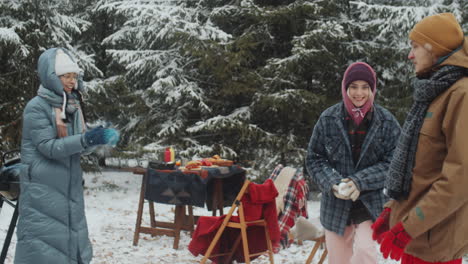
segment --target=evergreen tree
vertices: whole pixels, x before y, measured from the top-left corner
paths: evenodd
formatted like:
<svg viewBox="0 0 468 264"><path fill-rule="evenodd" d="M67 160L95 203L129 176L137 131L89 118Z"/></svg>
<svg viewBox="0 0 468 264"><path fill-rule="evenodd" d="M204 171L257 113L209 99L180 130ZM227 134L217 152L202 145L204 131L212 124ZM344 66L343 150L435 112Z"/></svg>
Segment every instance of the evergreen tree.
<svg viewBox="0 0 468 264"><path fill-rule="evenodd" d="M22 1L0 1L0 64L7 66L0 69L0 85L2 92L2 96L0 100L0 137L0 150L7 150L13 148L19 148L21 135L21 115L26 102L36 95L39 83L36 71L38 57L46 49L59 46L69 49L75 56L80 58L80 67L89 72L99 72L87 55L73 46L75 36L79 36L83 30L90 26L89 22L73 16L69 1L51 0L46 2L37 0L26 0Z"/></svg>
<svg viewBox="0 0 468 264"><path fill-rule="evenodd" d="M360 56L367 55L368 62L375 68L379 78L377 101L394 113L399 121L403 122L412 101L411 96L410 77L414 77L413 67L407 58L408 53L410 49L408 35L415 23L429 15L445 12L451 12L455 14L462 25L466 25L468 21L462 17L463 4L466 9L467 3L459 0L445 1L434 0L430 1L393 1L388 4L384 1L367 0L369 1L352 2L349 16L353 22L347 25L353 32L353 38L358 41L355 46L361 50L353 54Z"/></svg>
<svg viewBox="0 0 468 264"><path fill-rule="evenodd" d="M214 26L207 16L210 12L201 7L215 4L208 1L198 3L182 1L148 1L142 4L137 1L101 2L97 10L125 17L126 21L121 29L107 37L103 43L114 48L107 50L114 60L125 67L126 71L124 75L129 90L138 95L145 104L142 113L135 109L129 113L134 118L121 128L124 134L133 134L132 139L141 144L151 144L157 147L172 145L184 150L181 154L187 156L200 155L200 156L218 153L222 155L235 154L231 149L223 144L218 138L229 134L227 130L223 130L217 125L236 122L227 117L220 124L217 116L235 114L231 105L237 105L224 100L225 93L232 94L234 90L218 89L217 82L232 78L221 69L232 62L222 57L225 53L223 46L230 36ZM216 128L207 133L205 128L214 124ZM213 68L213 62L219 65ZM214 75L212 71L218 71ZM205 124L200 124L200 120Z"/></svg>
<svg viewBox="0 0 468 264"><path fill-rule="evenodd" d="M407 59L409 48L407 34L414 24L425 16L441 12L453 12L461 22L464 32L468 32L467 2L462 0L403 1L363 0L359 1L337 0L324 1L302 0L144 0L89 0L74 2L66 0L41 0L4 1L0 3L0 64L4 66L0 70L0 151L19 147L22 109L27 101L35 95L39 84L36 72L37 59L45 49L58 46L67 47L80 61L80 66L85 72L88 121L92 123L110 123L122 131L122 140L119 146L152 151L171 145L175 147L179 154L188 158L219 154L223 157L242 161L244 165L250 166L261 176L266 176L277 163L301 167L312 129L319 115L324 109L341 100L341 81L343 72L351 62L364 61L375 67L378 77L377 103L389 108L402 122L412 101L409 80L413 70Z"/></svg>
<svg viewBox="0 0 468 264"><path fill-rule="evenodd" d="M5 27L0 27L0 63L2 66L0 70L0 151L6 151L15 149L19 147L20 137L18 132L21 127L20 119L22 108L25 104L27 93L25 87L21 90L18 85L28 83L32 78L30 71L26 65L20 62L26 61L30 53L26 46L22 43L21 39L13 29Z"/></svg>
<svg viewBox="0 0 468 264"><path fill-rule="evenodd" d="M130 105L139 105L138 100L144 100L145 107L125 108L125 117L119 115L120 124L129 141L160 147L174 144L185 156L220 154L229 158L251 161L255 170L264 169L263 175L278 163L301 167L312 128L320 113L327 107L341 100L340 90L342 75L347 66L354 61L366 61L376 69L379 79L377 101L392 110L402 122L411 100L408 78L412 70L406 59L408 48L407 33L417 20L434 12L449 11L457 12L458 2L444 3L415 3L410 6L395 1L390 5L377 1L312 1L308 0L286 1L242 1L205 0L201 1L147 1L143 3L132 1L102 1L96 9L115 20L117 15L125 18L121 28L102 41L115 63L125 67L124 80L119 85L127 85L124 97L133 100Z"/></svg>
<svg viewBox="0 0 468 264"><path fill-rule="evenodd" d="M410 7L397 2L387 5L373 1L360 2L352 1L296 1L290 5L276 7L268 14L279 18L281 13L285 14L283 19L274 19L290 27L284 27L278 32L290 32L290 54L281 55L270 58L265 66L258 71L263 77L261 89L255 95L253 120L265 131L277 136L273 145L268 147L264 155L257 158L264 159L261 164L275 163L279 162L301 167L302 161L313 126L319 115L324 109L341 100L341 86L342 74L350 63L357 61L365 61L375 68L379 79L377 102L390 109L401 122L406 116L406 112L411 103L411 91L408 78L413 74L412 64L406 59L409 50L408 33L414 24L425 16L441 12L452 12L461 18L462 2L457 1L426 3L412 3ZM269 34L276 37L273 30Z"/></svg>
<svg viewBox="0 0 468 264"><path fill-rule="evenodd" d="M341 43L346 40L346 34L339 22L344 10L340 3L332 1L313 2L309 1L296 1L296 2L271 11L267 22L272 34L279 43L288 41L287 51L272 57L267 61L266 65L257 71L263 76L262 87L258 89L252 106L255 110L255 121L265 130L275 136L275 142L266 148L263 159L270 162L269 171L277 162L297 167L302 167L304 155L314 122L325 108L335 102L339 96L339 68L345 61L346 54L342 51Z"/></svg>

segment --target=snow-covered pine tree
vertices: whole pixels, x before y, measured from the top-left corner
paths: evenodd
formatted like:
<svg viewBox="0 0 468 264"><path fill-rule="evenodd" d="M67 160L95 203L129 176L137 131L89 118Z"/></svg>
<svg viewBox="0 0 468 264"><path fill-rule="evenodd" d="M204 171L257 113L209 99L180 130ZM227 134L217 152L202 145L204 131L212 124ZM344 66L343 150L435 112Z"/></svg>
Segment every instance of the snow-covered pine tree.
<svg viewBox="0 0 468 264"><path fill-rule="evenodd" d="M407 33L416 21L429 14L446 11L455 12L466 33L468 29L467 13L468 2L460 0L404 1L365 0L359 1L336 0L324 1L300 0L125 0L89 0L77 2L66 0L52 0L45 2L37 0L11 1L0 0L0 64L7 66L0 68L0 88L2 93L0 104L0 146L2 150L18 146L21 113L25 103L36 94L38 83L35 71L38 56L44 49L55 46L65 46L81 59L80 65L86 72L91 118L109 121L123 131L123 145L160 147L172 145L186 157L220 154L224 157L255 161L254 169L264 168L263 176L278 162L300 168L315 120L324 109L341 99L340 86L343 71L352 62L360 60L370 63L377 71L379 82L377 102L391 109L402 122L411 101L408 79L412 69L406 58L408 50Z"/></svg>
<svg viewBox="0 0 468 264"><path fill-rule="evenodd" d="M264 64L266 59L275 51L264 25L259 24L263 10L254 6L251 1L219 1L208 16L210 21L232 37L231 41L208 47L201 52L191 48L190 54L196 58L196 64L199 70L199 80L210 85L204 85L212 111L201 120L189 127L188 131L206 146L213 146L213 153L219 153L230 158L239 159L245 166L251 166L261 154L260 146L265 144L270 138L270 134L258 127L251 119L252 115L251 104L254 94L261 84L260 78L255 69Z"/></svg>
<svg viewBox="0 0 468 264"><path fill-rule="evenodd" d="M82 33L79 42L80 49L91 55L91 56L99 70L98 78L91 78L86 84L85 102L88 118L92 126L99 125L110 125L119 128L125 127L130 123L135 112L147 113L148 109L145 105L143 100L135 93L129 90L129 86L120 75L125 71L125 68L114 61L110 55L105 50L110 46L103 44L103 40L120 29L125 21L125 17L100 8L108 1L92 0L74 3L73 9L77 16L91 23L92 26ZM124 146L129 143L132 139L125 134L121 136L119 146Z"/></svg>
<svg viewBox="0 0 468 264"><path fill-rule="evenodd" d="M406 58L409 48L407 36L414 23L425 16L440 12L454 12L462 23L467 24L462 18L461 10L468 4L458 1L433 1L429 4L425 1L406 3L394 2L390 5L376 1L310 1L304 0L281 6L277 5L269 11L269 15L278 17L281 12L286 14L282 19L277 19L283 24L297 25L289 28L283 27L280 32L291 32L292 40L283 44L291 47L289 54L272 56L264 67L258 71L262 78L262 85L255 95L255 100L252 106L253 111L252 122L258 124L260 128L272 135L275 140L260 158L264 160L261 164L275 163L279 162L301 167L303 158L312 129L319 114L327 107L341 100L341 81L343 72L350 63L357 61L364 61L370 64L376 69L379 81L377 102L389 108L402 122L411 103L411 90L408 84L413 68ZM294 32L303 25L303 33ZM276 37L273 30L271 36Z"/></svg>
<svg viewBox="0 0 468 264"><path fill-rule="evenodd" d="M2 92L0 100L0 133L1 137L0 144L1 151L13 148L19 148L21 131L21 114L26 102L37 94L38 82L36 71L38 57L45 49L58 46L66 47L82 59L80 65L85 71L97 70L91 61L87 60L83 53L74 48L74 36L77 36L91 24L70 14L70 1L64 0L50 0L45 2L38 0L0 1L0 62L2 66L0 70L0 85Z"/></svg>
<svg viewBox="0 0 468 264"><path fill-rule="evenodd" d="M21 90L18 84L26 82L32 77L26 73L31 71L20 62L25 60L29 54L28 50L23 44L20 38L16 32L10 28L0 26L0 63L2 66L0 70L0 151L6 151L18 148L20 141L20 135L17 133L21 126L20 120L22 109L25 104L26 86Z"/></svg>
<svg viewBox="0 0 468 264"><path fill-rule="evenodd" d="M157 148L170 145L175 146L181 155L188 157L217 154L229 158L235 158L238 152L231 144L240 145L241 136L256 127L249 127L249 112L241 105L250 86L249 81L236 82L231 72L242 71L243 63L248 62L249 58L240 52L226 52L231 35L221 30L212 23L210 15L221 1L102 1L98 6L98 10L125 17L125 21L121 29L106 38L103 43L112 47L108 51L114 60L125 67L126 71L123 75L130 90L144 101L147 111L137 113L130 111L132 118L121 130L135 143L144 145L149 144Z"/></svg>
<svg viewBox="0 0 468 264"><path fill-rule="evenodd" d="M406 32L421 16L425 7L405 6L396 2L391 6L375 1L314 1L308 0L286 1L218 1L212 0L190 1L150 1L101 1L95 9L110 16L118 16L126 18L121 28L103 41L114 61L126 67L125 82L118 85L127 85L125 96L133 98L127 105L136 106L139 100L145 101L145 107L123 107L125 115L119 117L124 133L133 142L158 146L176 145L187 156L197 155L204 156L217 153L230 158L237 157L243 160L256 160L256 169L263 167L268 171L278 162L300 167L315 120L324 109L341 99L340 86L343 71L352 61L366 61L375 67L379 76L379 102L390 108L402 119L406 110L400 106L409 104L409 94L404 76L409 74L411 68L406 61Z"/></svg>
<svg viewBox="0 0 468 264"><path fill-rule="evenodd" d="M101 79L97 79L105 76L109 77L121 72L123 68L111 63L111 58L106 52L107 46L102 43L105 38L118 30L122 26L124 19L123 17L116 15L110 15L103 11L99 11L99 4L103 4L98 0L87 0L85 1L78 1L70 2L72 5L72 13L77 17L89 22L91 25L82 32L77 40L76 45L79 49L87 54L87 58L92 59L97 68L97 71L89 71L87 75L85 76L87 80L95 79L92 85L93 87L97 85Z"/></svg>
<svg viewBox="0 0 468 264"><path fill-rule="evenodd" d="M426 1L384 1L368 0L364 1L350 1L349 21L346 25L352 33L353 39L349 47L359 50L354 54L370 63L376 70L379 79L377 101L394 113L402 123L412 102L411 95L410 78L414 77L413 68L407 57L410 48L408 37L409 32L416 22L429 15L445 12L451 12L455 14L462 25L466 25L468 21L463 16L462 10L466 10L468 2L458 0L442 1L438 0Z"/></svg>
<svg viewBox="0 0 468 264"><path fill-rule="evenodd" d="M263 164L269 164L266 170L271 170L275 164L280 163L300 168L303 163L303 159L309 138L311 134L313 123L324 108L337 100L339 69L346 55L342 51L341 43L346 40L347 35L339 23L340 16L344 11L340 3L333 1L296 1L288 5L276 7L269 12L266 22L275 42L285 47L282 53L271 56L264 67L257 69L262 78L262 84L255 95L253 104L254 114L253 120L264 130L272 134L272 141L261 157Z"/></svg>

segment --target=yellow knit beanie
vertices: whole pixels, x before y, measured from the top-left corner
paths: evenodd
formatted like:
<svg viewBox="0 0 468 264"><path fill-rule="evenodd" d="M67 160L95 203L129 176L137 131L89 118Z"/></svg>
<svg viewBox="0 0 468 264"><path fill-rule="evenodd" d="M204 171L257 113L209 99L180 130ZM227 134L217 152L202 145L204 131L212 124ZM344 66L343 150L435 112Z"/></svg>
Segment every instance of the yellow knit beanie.
<svg viewBox="0 0 468 264"><path fill-rule="evenodd" d="M409 35L410 39L418 43L423 45L427 43L431 44L433 54L439 57L447 55L463 43L464 36L460 25L452 13L442 13L426 17L416 24L411 31Z"/></svg>

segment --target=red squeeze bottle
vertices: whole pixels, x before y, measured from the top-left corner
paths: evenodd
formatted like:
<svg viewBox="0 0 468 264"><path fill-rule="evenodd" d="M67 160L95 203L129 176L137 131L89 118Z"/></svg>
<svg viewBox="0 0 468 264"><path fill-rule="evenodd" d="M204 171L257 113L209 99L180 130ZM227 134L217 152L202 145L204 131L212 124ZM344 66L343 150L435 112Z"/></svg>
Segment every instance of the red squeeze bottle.
<svg viewBox="0 0 468 264"><path fill-rule="evenodd" d="M164 162L171 162L171 152L169 147L168 146L165 150L164 155Z"/></svg>

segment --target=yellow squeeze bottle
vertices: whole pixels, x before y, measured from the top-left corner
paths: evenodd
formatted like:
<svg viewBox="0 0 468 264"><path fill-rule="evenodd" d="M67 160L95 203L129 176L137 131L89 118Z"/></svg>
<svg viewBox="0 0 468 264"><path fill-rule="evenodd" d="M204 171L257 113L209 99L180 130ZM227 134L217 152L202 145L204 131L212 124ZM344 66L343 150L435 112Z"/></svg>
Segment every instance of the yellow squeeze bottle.
<svg viewBox="0 0 468 264"><path fill-rule="evenodd" d="M173 148L171 146L170 149L170 160L171 162L175 162L175 153Z"/></svg>

